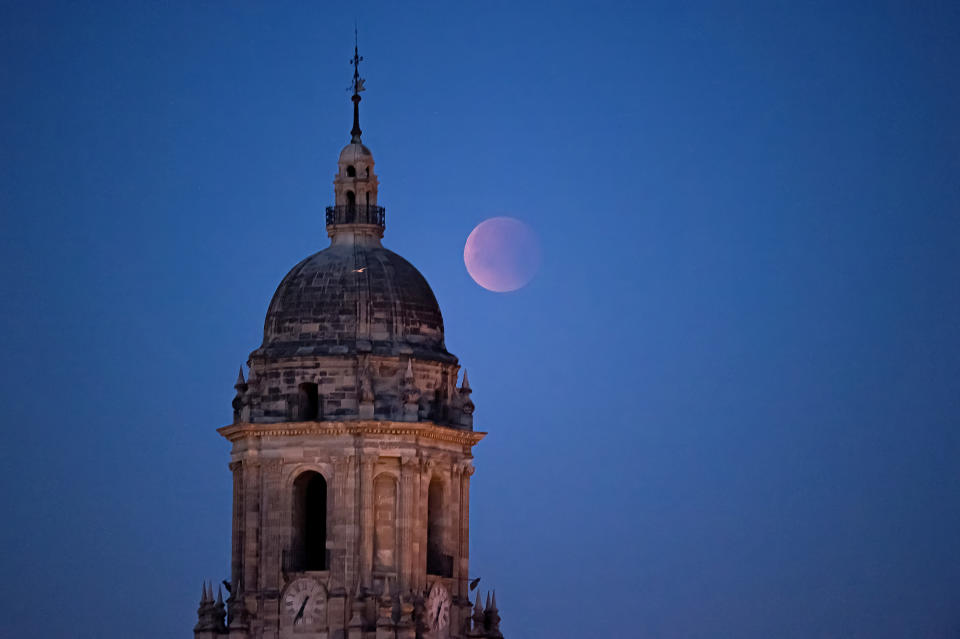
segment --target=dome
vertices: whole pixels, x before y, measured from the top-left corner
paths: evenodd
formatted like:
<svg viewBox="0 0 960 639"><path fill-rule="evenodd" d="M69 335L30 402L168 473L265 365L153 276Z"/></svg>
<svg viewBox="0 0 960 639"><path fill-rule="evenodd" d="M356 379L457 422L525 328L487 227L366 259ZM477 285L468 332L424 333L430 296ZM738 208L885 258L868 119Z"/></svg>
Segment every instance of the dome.
<svg viewBox="0 0 960 639"><path fill-rule="evenodd" d="M339 156L338 164L355 164L362 161L373 163L373 159L371 151L364 145L360 143L350 143L344 147Z"/></svg>
<svg viewBox="0 0 960 639"><path fill-rule="evenodd" d="M264 342L258 352L269 357L281 357L311 355L348 355L360 352L388 355L409 355L423 359L452 362L457 359L445 349L442 316L433 292L419 271L399 255L377 244L334 244L300 262L282 280L269 306L264 327Z"/></svg>

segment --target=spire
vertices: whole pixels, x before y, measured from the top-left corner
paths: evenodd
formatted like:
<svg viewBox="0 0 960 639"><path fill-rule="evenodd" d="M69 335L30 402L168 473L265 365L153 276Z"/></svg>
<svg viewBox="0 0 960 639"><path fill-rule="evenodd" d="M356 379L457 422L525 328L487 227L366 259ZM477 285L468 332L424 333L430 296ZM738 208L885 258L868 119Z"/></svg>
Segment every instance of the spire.
<svg viewBox="0 0 960 639"><path fill-rule="evenodd" d="M358 52L358 44L357 31L355 26L355 53L350 62L354 67L353 83L352 84L353 94L351 99L354 106L354 112L353 127L351 131L351 143L360 144L362 131L359 124L359 104L361 100L359 93L365 90L364 83L364 79L359 76L359 64L363 59Z"/></svg>
<svg viewBox="0 0 960 639"><path fill-rule="evenodd" d="M492 604L490 612L490 625L488 635L491 639L499 639L503 637L499 627L501 619L497 608L495 591L494 589L492 599Z"/></svg>
<svg viewBox="0 0 960 639"><path fill-rule="evenodd" d="M473 427L473 414L475 410L475 405L471 398L472 390L470 386L466 369L464 367L463 372L463 380L459 392L460 412L459 421L460 425L472 429Z"/></svg>
<svg viewBox="0 0 960 639"><path fill-rule="evenodd" d="M243 367L241 364L237 380L235 384L235 388L238 388L246 386L246 382L244 378L243 371Z"/></svg>

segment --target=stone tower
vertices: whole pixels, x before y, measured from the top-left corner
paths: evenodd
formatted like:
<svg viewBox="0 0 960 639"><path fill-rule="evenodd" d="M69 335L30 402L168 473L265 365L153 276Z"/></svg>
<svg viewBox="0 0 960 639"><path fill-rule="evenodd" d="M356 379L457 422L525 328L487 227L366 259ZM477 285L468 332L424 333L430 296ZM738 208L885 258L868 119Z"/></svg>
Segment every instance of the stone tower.
<svg viewBox="0 0 960 639"><path fill-rule="evenodd" d="M394 639L500 637L495 597L471 603L468 563L470 478L473 472L471 448L485 435L473 429L473 404L465 370L458 387L459 361L445 349L443 319L430 286L410 263L381 245L386 219L377 201L378 182L371 151L361 143L359 57L355 49L352 140L341 151L334 180L335 204L326 208L326 227L331 245L299 262L282 280L267 310L262 345L249 355L247 377L241 367L233 403L233 423L218 430L232 444L233 506L231 565L225 603L219 586L203 584L195 639Z"/></svg>

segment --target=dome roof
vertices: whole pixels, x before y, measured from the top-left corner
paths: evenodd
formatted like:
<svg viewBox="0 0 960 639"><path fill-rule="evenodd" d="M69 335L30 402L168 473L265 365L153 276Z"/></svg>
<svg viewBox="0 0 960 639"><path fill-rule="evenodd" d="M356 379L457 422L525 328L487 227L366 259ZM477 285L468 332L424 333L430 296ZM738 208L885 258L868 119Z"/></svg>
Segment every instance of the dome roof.
<svg viewBox="0 0 960 639"><path fill-rule="evenodd" d="M369 162L373 161L372 153L366 146L360 143L350 143L343 148L339 156L338 163L343 164L352 164L362 160Z"/></svg>
<svg viewBox="0 0 960 639"><path fill-rule="evenodd" d="M445 349L442 316L434 294L423 276L405 259L379 245L334 244L300 262L282 280L269 306L264 327L264 342L258 352L262 355L280 357L306 355L345 355L360 352L388 355L406 354L421 358L452 362L457 359Z"/></svg>

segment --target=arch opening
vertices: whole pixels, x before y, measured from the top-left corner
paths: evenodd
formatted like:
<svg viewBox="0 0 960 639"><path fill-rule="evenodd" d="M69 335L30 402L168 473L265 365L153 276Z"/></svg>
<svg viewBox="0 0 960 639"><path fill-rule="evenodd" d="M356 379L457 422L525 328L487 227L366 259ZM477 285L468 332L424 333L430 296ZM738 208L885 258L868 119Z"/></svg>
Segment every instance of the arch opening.
<svg viewBox="0 0 960 639"><path fill-rule="evenodd" d="M298 476L294 483L294 536L291 561L293 571L311 571L326 570L329 565L326 546L327 536L327 483L322 474L312 471L307 471Z"/></svg>
<svg viewBox="0 0 960 639"><path fill-rule="evenodd" d="M427 565L426 570L428 574L446 577L452 577L452 556L445 553L443 512L444 514L444 491L442 482L434 477L429 484L428 493L427 557Z"/></svg>
<svg viewBox="0 0 960 639"><path fill-rule="evenodd" d="M352 165L348 165L346 169L347 176L350 177L356 177L356 170L354 166Z"/></svg>

